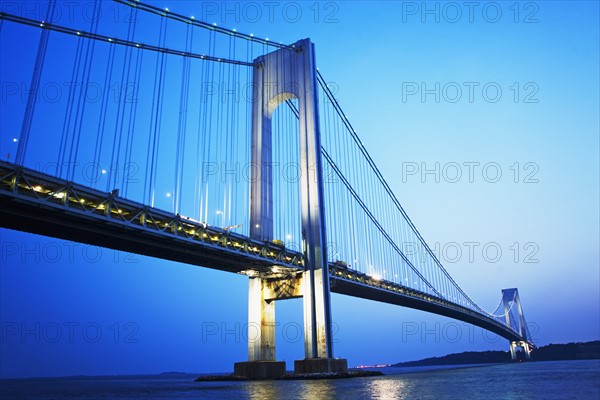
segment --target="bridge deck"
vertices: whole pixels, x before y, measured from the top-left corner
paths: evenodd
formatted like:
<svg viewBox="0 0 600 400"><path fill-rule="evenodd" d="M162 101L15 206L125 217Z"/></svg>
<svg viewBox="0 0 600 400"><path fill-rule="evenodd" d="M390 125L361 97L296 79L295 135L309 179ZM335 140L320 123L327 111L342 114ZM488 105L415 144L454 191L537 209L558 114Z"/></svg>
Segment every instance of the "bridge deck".
<svg viewBox="0 0 600 400"><path fill-rule="evenodd" d="M239 234L125 199L115 194L103 192L5 162L0 162L0 225L8 228L130 252L237 273L252 270L263 272L271 271L273 266L287 267L293 270L302 270L304 261L301 254L287 249L275 243L256 241Z"/></svg>
<svg viewBox="0 0 600 400"><path fill-rule="evenodd" d="M245 274L251 276L260 274L267 275L293 274L304 270L304 261L301 254L274 243L257 241L236 233L122 198L116 194L108 193L70 182L6 162L0 162L0 226L7 228L140 254L230 272ZM510 328L488 316L441 298L385 280L380 280L357 271L345 268L338 263L330 263L331 292L408 307L439 314L479 326L512 341L522 340L518 334Z"/></svg>

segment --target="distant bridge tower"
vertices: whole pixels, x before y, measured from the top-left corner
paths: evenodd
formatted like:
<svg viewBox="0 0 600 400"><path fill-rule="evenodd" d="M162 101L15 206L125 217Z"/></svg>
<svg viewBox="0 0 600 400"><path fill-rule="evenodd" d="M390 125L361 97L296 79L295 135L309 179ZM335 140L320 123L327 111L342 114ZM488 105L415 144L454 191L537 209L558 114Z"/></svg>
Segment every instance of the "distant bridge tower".
<svg viewBox="0 0 600 400"><path fill-rule="evenodd" d="M283 48L254 59L251 157L253 167L258 168L258 174L251 184L250 238L263 241L273 241L273 204L274 200L272 169L272 116L276 108L286 100L297 99L299 115L300 175L302 246L305 262L305 271L296 277L258 276L249 278L249 309L248 316L249 328L259 327L259 338L249 337L248 350L248 362L235 363L235 374L255 378L276 377L285 374L285 362L277 362L275 348L275 300L297 297L303 297L305 359L295 361L295 372L336 372L348 369L346 360L333 358L329 277L327 257L323 187L315 57L314 45L307 38L294 44L292 48Z"/></svg>
<svg viewBox="0 0 600 400"><path fill-rule="evenodd" d="M510 344L511 359L516 361L516 354L518 347L523 348L527 359L531 359L531 349L529 343L531 339L528 334L528 331L520 300L518 290L519 289L514 288L502 290L502 299L504 308L504 312L507 326L511 328L511 317L510 308L516 306L517 308L518 320L513 322L518 326L517 330L523 340L519 341L511 341Z"/></svg>

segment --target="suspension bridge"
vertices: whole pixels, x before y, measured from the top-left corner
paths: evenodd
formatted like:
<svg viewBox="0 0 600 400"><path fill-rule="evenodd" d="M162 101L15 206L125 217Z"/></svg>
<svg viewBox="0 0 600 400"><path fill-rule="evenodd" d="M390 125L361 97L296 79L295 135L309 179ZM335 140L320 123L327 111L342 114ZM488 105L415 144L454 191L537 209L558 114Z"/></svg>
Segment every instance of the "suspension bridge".
<svg viewBox="0 0 600 400"><path fill-rule="evenodd" d="M54 21L56 2L49 0L43 19L4 12L0 14L4 87L22 95L3 101L2 153L0 159L0 226L249 276L248 322L259 327L259 339L248 342L248 361L235 364L235 373L252 378L278 377L285 373L285 363L276 361L275 304L278 299L303 298L305 359L295 361L295 372L335 372L347 369L346 360L334 357L331 333L331 292L423 310L474 324L508 339L513 360L521 347L528 358L533 347L517 289L503 289L498 308L489 313L480 307L455 282L422 237L379 171L316 65L315 46L308 38L287 45L225 28L135 0L114 0L128 14L117 24L101 12L106 2L90 1L91 16L85 21ZM24 91L16 82L26 82Z"/></svg>

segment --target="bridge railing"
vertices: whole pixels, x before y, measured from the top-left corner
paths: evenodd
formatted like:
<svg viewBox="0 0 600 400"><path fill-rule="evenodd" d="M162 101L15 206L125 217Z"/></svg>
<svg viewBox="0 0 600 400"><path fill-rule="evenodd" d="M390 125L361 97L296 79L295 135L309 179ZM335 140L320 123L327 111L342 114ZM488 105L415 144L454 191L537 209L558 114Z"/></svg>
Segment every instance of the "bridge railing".
<svg viewBox="0 0 600 400"><path fill-rule="evenodd" d="M273 265L298 269L305 269L302 254L276 243L253 240L246 236L180 215L155 208L120 197L118 191L104 192L6 162L0 161L0 198L6 207L12 202L19 202L33 208L46 207L58 215L66 213L78 215L82 222L89 221L105 221L132 228L132 235L136 230L143 231L147 234L174 238L204 247L211 247L222 251L240 254L259 260L265 266L264 271L271 273Z"/></svg>

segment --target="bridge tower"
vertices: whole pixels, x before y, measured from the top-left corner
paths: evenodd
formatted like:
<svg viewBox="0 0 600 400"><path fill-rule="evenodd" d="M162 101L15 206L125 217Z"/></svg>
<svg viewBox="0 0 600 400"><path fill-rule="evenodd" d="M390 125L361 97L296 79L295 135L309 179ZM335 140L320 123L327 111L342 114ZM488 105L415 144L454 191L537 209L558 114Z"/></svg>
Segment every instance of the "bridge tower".
<svg viewBox="0 0 600 400"><path fill-rule="evenodd" d="M502 289L502 298L506 323L507 327L511 327L511 313L510 315L511 304L517 307L518 319L516 322L518 327L518 331L523 340L519 341L510 341L510 351L512 360L517 360L517 355L516 353L518 348L523 348L527 359L531 360L531 351L526 323L523 312L517 288Z"/></svg>
<svg viewBox="0 0 600 400"><path fill-rule="evenodd" d="M257 171L251 184L251 198L250 237L262 241L273 241L273 205L274 201L272 171L272 116L276 108L286 100L297 99L299 115L300 178L302 246L305 262L305 271L297 276L280 277L263 275L249 278L249 307L248 318L249 328L259 328L258 337L249 337L248 350L248 362L235 363L234 374L253 378L273 378L285 374L285 362L276 362L275 341L275 301L295 297L303 297L305 359L294 361L295 373L341 372L347 370L347 360L333 358L330 294L323 202L323 187L315 57L314 44L307 38L296 43L290 48L282 48L257 58L253 73L252 137L251 149L252 165Z"/></svg>

